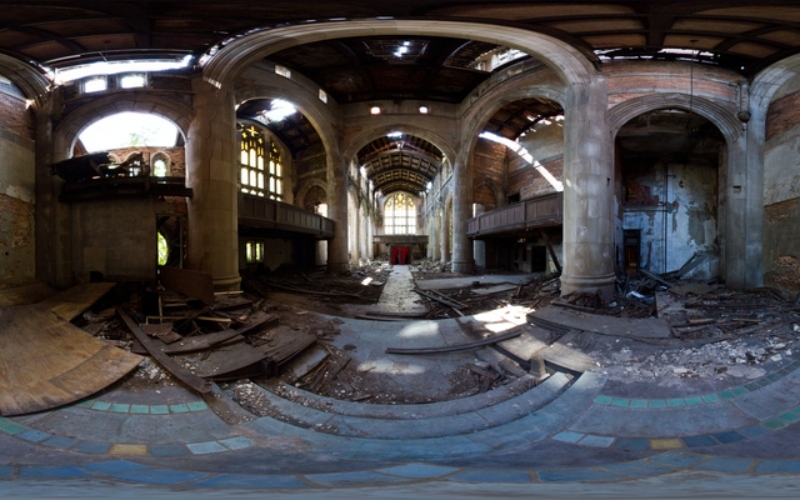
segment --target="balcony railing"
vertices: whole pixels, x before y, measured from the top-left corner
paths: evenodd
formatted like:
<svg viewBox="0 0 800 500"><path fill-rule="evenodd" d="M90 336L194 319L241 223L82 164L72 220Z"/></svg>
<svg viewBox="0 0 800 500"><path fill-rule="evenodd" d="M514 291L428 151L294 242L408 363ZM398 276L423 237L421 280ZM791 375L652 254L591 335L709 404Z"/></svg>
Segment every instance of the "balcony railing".
<svg viewBox="0 0 800 500"><path fill-rule="evenodd" d="M295 206L261 197L247 194L239 193L239 224L244 226L274 229L297 233L311 234L320 239L329 239L334 237L334 221Z"/></svg>
<svg viewBox="0 0 800 500"><path fill-rule="evenodd" d="M521 230L558 225L562 223L563 217L563 193L559 192L542 196L515 204L499 208L467 220L467 235L472 238L480 238L487 235L494 235L504 233L509 233Z"/></svg>

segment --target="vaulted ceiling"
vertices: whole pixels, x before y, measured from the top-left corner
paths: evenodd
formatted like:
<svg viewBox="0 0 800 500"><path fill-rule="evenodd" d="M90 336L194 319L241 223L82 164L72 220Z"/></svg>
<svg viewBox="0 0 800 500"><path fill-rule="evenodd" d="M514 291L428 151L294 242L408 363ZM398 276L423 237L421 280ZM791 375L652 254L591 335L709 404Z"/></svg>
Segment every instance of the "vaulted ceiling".
<svg viewBox="0 0 800 500"><path fill-rule="evenodd" d="M358 164L365 168L367 177L373 182L375 189L380 190L384 195L397 191L403 191L415 194L425 190L428 183L432 181L445 161L444 155L436 146L421 138L406 134L398 133L376 139L360 150L357 155Z"/></svg>
<svg viewBox="0 0 800 500"><path fill-rule="evenodd" d="M401 19L449 20L456 19L508 25L545 33L565 41L589 54L595 50L603 57L682 57L677 54L659 53L662 48L682 48L709 51L708 60L749 74L778 59L800 51L800 10L795 0L698 0L690 3L684 0L548 1L504 2L500 1L414 0L286 1L255 2L242 0L148 1L3 1L0 13L0 51L56 67L94 60L125 58L133 54L153 56L199 54L230 36L254 29L317 21L385 17ZM354 59L362 57L356 48ZM355 41L343 42L352 48ZM432 63L441 66L443 59Z"/></svg>
<svg viewBox="0 0 800 500"><path fill-rule="evenodd" d="M148 1L4 1L0 10L0 51L23 60L58 68L104 60L181 58L189 54L197 57L231 37L253 30L327 21L342 22L352 19L457 20L506 26L547 34L571 45L596 63L624 59L691 60L721 66L749 76L775 61L800 52L800 5L797 0L640 0L597 1L405 0L296 1L280 0L257 2L240 0ZM459 39L428 36L337 38L289 48L271 55L270 59L306 76L342 104L382 99L458 103L492 73L475 69L474 60L499 46L473 40L466 33ZM441 153L423 140L405 135L376 140L358 153L358 163L368 169L370 179L385 193L397 190L420 192L442 165ZM488 122L484 129L513 140L539 120L562 112L556 103L540 99L528 99L504 105ZM320 142L318 134L301 112L268 126L295 153ZM248 102L238 110L240 118L255 118L272 104L267 99Z"/></svg>

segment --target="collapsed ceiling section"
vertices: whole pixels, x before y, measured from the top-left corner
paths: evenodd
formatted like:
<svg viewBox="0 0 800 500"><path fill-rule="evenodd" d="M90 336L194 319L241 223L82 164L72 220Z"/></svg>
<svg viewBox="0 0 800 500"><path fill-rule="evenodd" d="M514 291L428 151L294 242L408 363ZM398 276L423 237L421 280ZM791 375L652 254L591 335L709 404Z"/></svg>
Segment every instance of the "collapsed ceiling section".
<svg viewBox="0 0 800 500"><path fill-rule="evenodd" d="M411 99L455 103L460 102L498 67L479 64L484 56L490 55L501 47L497 45L461 39L430 37L366 37L329 40L289 48L271 55L269 59L309 78L341 104L377 100L398 100Z"/></svg>

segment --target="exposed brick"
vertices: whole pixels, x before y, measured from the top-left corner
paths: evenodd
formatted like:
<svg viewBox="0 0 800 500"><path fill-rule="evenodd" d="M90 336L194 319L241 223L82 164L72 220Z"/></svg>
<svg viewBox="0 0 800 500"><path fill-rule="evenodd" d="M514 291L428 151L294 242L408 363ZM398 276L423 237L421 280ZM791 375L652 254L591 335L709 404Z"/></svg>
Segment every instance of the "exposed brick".
<svg viewBox="0 0 800 500"><path fill-rule="evenodd" d="M32 109L27 108L25 100L23 98L0 91L0 127L11 131L22 137L32 140L35 138L35 118Z"/></svg>
<svg viewBox="0 0 800 500"><path fill-rule="evenodd" d="M796 127L800 124L800 92L798 92L784 97L771 103L768 110L766 122L766 140L769 140Z"/></svg>

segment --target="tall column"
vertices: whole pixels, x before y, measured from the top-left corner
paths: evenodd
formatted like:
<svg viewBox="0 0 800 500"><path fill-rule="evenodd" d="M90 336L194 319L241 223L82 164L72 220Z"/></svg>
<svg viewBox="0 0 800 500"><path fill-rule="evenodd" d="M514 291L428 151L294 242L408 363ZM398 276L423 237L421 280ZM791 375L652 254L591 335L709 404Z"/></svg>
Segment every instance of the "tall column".
<svg viewBox="0 0 800 500"><path fill-rule="evenodd" d="M736 228L734 220L727 225L726 240L732 237L741 239L734 243L742 246L742 263L733 263L738 272L726 272L726 274L738 275L740 282L734 282L726 276L726 284L734 288L755 288L763 285L764 178L764 167L767 113L770 99L758 95L752 105L741 110L738 116L746 128L738 143L729 147L729 163L734 167L739 164L743 170L739 184L729 182L730 191L728 213L743 212L741 217L743 223ZM748 84L740 88L743 100L750 101ZM736 175L728 175L729 180L736 179ZM737 192L741 192L743 199L738 199ZM726 258L726 265L731 266L730 259Z"/></svg>
<svg viewBox="0 0 800 500"><path fill-rule="evenodd" d="M233 92L227 89L219 89L196 77L193 82L195 114L189 128L186 143L187 186L193 189L193 195L188 201L188 268L211 273L215 288L222 290L236 290L240 286L238 244L238 199L235 108Z"/></svg>
<svg viewBox="0 0 800 500"><path fill-rule="evenodd" d="M449 245L448 231L449 229L448 219L449 221L446 203L444 203L440 208L440 213L441 215L438 219L439 233L438 231L439 245L439 259L442 264L446 264L448 259Z"/></svg>
<svg viewBox="0 0 800 500"><path fill-rule="evenodd" d="M481 269L486 269L486 242L483 240L474 239L473 242L473 249L476 268ZM484 204L475 204L474 216L476 217L486 212Z"/></svg>
<svg viewBox="0 0 800 500"><path fill-rule="evenodd" d="M55 134L53 128L53 114L60 106L60 94L56 91L51 94L50 99L35 108L36 127L35 134L35 228L36 275L37 279L51 286L62 289L73 285L72 264L72 235L70 205L59 202L58 196L64 183L62 179L50 174L50 164L70 158L70 147L63 135Z"/></svg>
<svg viewBox="0 0 800 500"><path fill-rule="evenodd" d="M462 274L471 274L474 270L473 246L467 235L467 221L472 215L472 205L473 181L467 161L463 160L455 162L454 174L453 219L453 227L452 272Z"/></svg>
<svg viewBox="0 0 800 500"><path fill-rule="evenodd" d="M607 106L607 89L605 78L596 74L587 86L576 85L572 87L565 110L564 203L563 235L564 259L561 290L564 295L577 291L599 292L605 301L612 299L614 291L614 220L613 216L614 178L609 129L605 117Z"/></svg>
<svg viewBox="0 0 800 500"><path fill-rule="evenodd" d="M335 223L334 238L328 241L328 256L327 273L336 273L348 270L348 225L347 214L348 210L347 189L347 167L344 161L337 155L328 154L327 162L328 192L328 215Z"/></svg>

